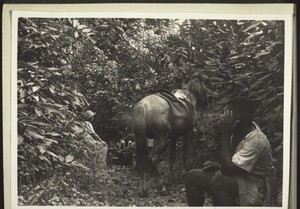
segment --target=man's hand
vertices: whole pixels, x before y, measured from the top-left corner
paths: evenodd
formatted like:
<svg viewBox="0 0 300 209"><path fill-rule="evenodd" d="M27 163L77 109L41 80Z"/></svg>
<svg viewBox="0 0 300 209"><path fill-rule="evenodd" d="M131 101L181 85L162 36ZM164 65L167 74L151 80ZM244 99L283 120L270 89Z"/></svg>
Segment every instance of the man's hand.
<svg viewBox="0 0 300 209"><path fill-rule="evenodd" d="M106 147L108 146L106 142L102 140L101 139L101 142L105 148Z"/></svg>
<svg viewBox="0 0 300 209"><path fill-rule="evenodd" d="M107 147L107 143L100 138L96 133L91 133L91 135L94 139L95 140L102 143L103 145L103 146Z"/></svg>
<svg viewBox="0 0 300 209"><path fill-rule="evenodd" d="M211 161L207 161L203 164L204 168L203 166L203 171L208 171L210 172L215 171L219 169L219 163Z"/></svg>
<svg viewBox="0 0 300 209"><path fill-rule="evenodd" d="M233 131L234 123L233 116L233 112L229 110L225 110L223 114L221 116L221 128L222 136L222 140L229 139Z"/></svg>

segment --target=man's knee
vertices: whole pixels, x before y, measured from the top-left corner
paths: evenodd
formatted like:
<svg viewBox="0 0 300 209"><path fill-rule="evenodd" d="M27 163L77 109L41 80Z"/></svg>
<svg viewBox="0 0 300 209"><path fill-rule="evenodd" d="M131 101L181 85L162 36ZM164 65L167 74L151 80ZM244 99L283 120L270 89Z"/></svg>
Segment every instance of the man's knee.
<svg viewBox="0 0 300 209"><path fill-rule="evenodd" d="M184 181L186 185L189 184L194 184L197 179L198 181L198 178L201 178L201 174L203 173L202 169L193 169L189 171L188 171L185 177Z"/></svg>
<svg viewBox="0 0 300 209"><path fill-rule="evenodd" d="M209 183L209 187L213 189L218 189L222 187L223 186L222 183L222 175L217 175L212 178L211 179Z"/></svg>
<svg viewBox="0 0 300 209"><path fill-rule="evenodd" d="M236 189L237 186L235 180L231 177L224 175L221 174L217 175L212 178L211 179L209 183L209 187L212 191L215 190L221 190L219 189L225 190Z"/></svg>

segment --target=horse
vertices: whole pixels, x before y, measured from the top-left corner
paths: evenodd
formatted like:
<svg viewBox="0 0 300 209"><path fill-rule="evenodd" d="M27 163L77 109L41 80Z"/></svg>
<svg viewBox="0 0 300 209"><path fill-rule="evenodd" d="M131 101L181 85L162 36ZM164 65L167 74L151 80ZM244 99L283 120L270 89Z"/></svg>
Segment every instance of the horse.
<svg viewBox="0 0 300 209"><path fill-rule="evenodd" d="M207 105L206 91L202 82L198 79L193 79L188 83L183 85L181 89L176 89L172 91L172 93L180 103L184 103L187 108L182 108L184 111L181 116L176 115L172 109L172 103L165 98L162 94L152 94L143 98L133 106L132 119L132 125L136 143L136 156L137 168L143 179L141 191L141 195L147 196L148 192L148 188L146 182L146 169L151 170L161 186L162 184L157 167L158 164L161 160L161 154L165 151L168 144L170 144L169 169L169 173L168 177L170 182L172 178L172 170L175 159L176 143L179 137L183 136L182 155L183 172L187 172L187 152L189 140L196 121L196 111L202 108L205 109ZM147 151L147 139L153 139L153 146L149 154ZM161 192L166 192L166 187L163 185Z"/></svg>

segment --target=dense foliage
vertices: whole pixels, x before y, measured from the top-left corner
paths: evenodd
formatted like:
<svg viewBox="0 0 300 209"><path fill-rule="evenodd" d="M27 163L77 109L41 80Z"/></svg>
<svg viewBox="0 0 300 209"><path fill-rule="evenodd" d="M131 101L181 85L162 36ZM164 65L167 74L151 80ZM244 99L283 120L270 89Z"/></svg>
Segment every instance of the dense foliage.
<svg viewBox="0 0 300 209"><path fill-rule="evenodd" d="M131 138L130 115L132 105L144 96L162 89L180 88L181 84L197 76L205 84L210 103L210 109L200 111L197 126L197 134L194 138L189 160L190 167L201 167L201 163L210 158L217 158L216 151L218 147L217 131L218 117L228 99L238 94L248 96L259 101L256 119L271 143L275 166L278 170L278 186L282 178L283 112L284 21L197 20L135 19L100 19L20 18L18 32L18 178L20 202L24 204L55 204L40 197L45 191L40 188L50 180L55 181L56 175L61 176L66 188L58 190L68 192L65 185L78 189L87 189L88 185L97 180L106 178L102 166L98 166L99 155L92 146L84 142L85 135L81 126L82 122L81 113L89 108L97 113L93 124L96 131L102 139L112 146L122 138ZM114 205L113 201L103 200L105 205ZM64 204L84 204L68 201ZM37 190L40 196L33 195Z"/></svg>

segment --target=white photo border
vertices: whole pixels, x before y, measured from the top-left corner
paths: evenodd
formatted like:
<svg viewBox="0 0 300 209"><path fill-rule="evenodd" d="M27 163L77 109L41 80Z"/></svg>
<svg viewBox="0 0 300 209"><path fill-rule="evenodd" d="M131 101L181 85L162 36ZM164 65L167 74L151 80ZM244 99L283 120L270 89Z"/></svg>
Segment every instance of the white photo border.
<svg viewBox="0 0 300 209"><path fill-rule="evenodd" d="M3 66L3 85L3 101L7 100L3 107L4 113L4 146L4 172L5 194L9 194L9 197L5 196L6 203L5 208L21 209L36 208L49 208L49 206L18 206L17 185L17 141L12 139L17 138L17 94L17 47L18 17L52 18L54 17L67 18L108 18L112 17L117 18L156 18L179 19L214 19L219 20L224 19L229 20L233 19L246 20L282 20L285 22L284 73L284 125L283 168L283 180L282 207L271 207L288 209L289 203L290 173L290 151L292 119L291 117L292 111L292 92L293 52L292 42L293 38L293 6L280 4L274 9L269 9L276 4L270 5L260 4L259 10L254 4L249 5L245 4L241 5L233 4L231 7L217 4L209 5L185 5L181 4L172 6L164 4L146 5L141 4L137 6L130 7L127 5L120 10L120 5L76 5L71 5L33 5L31 8L30 5L6 5L4 17L5 25L4 23L3 28L7 27L11 29L3 38L5 46L4 51L9 53L3 56L4 63ZM79 207L68 206L54 207L71 209ZM100 207L87 207L83 207L89 209ZM205 208L218 208L216 207L202 207ZM243 8L243 14L240 13ZM130 207L121 207L125 209ZM174 208L182 208L180 207L171 207ZM241 208L249 208L247 207L238 207ZM96 12L98 8L99 12Z"/></svg>

